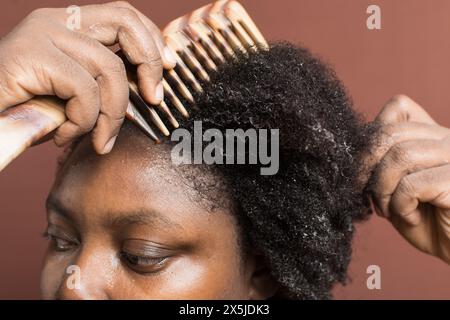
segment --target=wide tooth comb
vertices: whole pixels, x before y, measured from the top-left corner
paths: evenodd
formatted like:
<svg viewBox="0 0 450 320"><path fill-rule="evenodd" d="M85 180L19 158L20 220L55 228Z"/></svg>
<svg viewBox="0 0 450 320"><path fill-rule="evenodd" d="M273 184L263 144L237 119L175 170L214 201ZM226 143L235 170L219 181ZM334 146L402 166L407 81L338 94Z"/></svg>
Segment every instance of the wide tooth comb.
<svg viewBox="0 0 450 320"><path fill-rule="evenodd" d="M170 70L168 71L167 72L167 76L166 76L168 80L169 81L173 82L173 85L190 104L194 104L194 99L190 91L189 90L178 75L174 70Z"/></svg>
<svg viewBox="0 0 450 320"><path fill-rule="evenodd" d="M171 70L165 70L163 75L164 101L158 106L148 105L139 93L134 67L126 63L129 81L130 101L127 110L126 117L138 127L154 141L159 142L159 138L153 128L157 128L164 136L170 136L170 128L179 128L179 123L176 116L180 115L185 118L189 117L188 109L195 106L193 92L202 92L201 83L210 79L210 74L217 70L217 66L232 58L237 52L246 53L259 47L268 47L267 42L243 7L237 1L221 0L201 8L172 21L162 32L167 45L172 51L177 61L176 67ZM11 161L29 146L39 141L65 122L64 102L56 98L42 97L36 97L28 102L0 113L0 171ZM182 104L186 102L189 106ZM167 126L163 120L167 121Z"/></svg>
<svg viewBox="0 0 450 320"><path fill-rule="evenodd" d="M148 106L141 96L138 93L137 87L135 83L130 83L130 100L134 102L138 109L144 116L148 117L159 130L166 136L170 135L169 131L160 117L153 107Z"/></svg>
<svg viewBox="0 0 450 320"><path fill-rule="evenodd" d="M181 57L182 55L186 60L186 55L189 55L189 53L185 51L183 46L181 46L177 40L172 37L167 39L166 38L167 44L173 47L179 48L175 54L177 64L174 71L175 73L179 73L181 79L185 81L185 86L189 87L197 92L201 92L202 88L196 77L194 76L193 72L199 73L199 70L191 71L184 61Z"/></svg>
<svg viewBox="0 0 450 320"><path fill-rule="evenodd" d="M127 108L127 113L126 117L134 123L144 131L147 135L158 143L159 143L159 139L155 132L153 131L149 125L138 111L134 105L132 101L129 101L129 104Z"/></svg>
<svg viewBox="0 0 450 320"><path fill-rule="evenodd" d="M206 49L203 49L208 56L209 53L210 58L215 61L215 64L220 64L225 62L225 59L219 48L212 39L211 29L206 25L204 21L200 21L195 23L190 24L186 29L186 33L190 35L191 45L196 47L203 48L203 47Z"/></svg>
<svg viewBox="0 0 450 320"><path fill-rule="evenodd" d="M183 105L178 97L177 97L172 89L165 79L163 79L163 86L165 94L165 95L171 102L180 113L187 119L189 115L187 111ZM193 103L193 98L189 91L188 90L183 83L183 91L185 90L188 94L189 92L189 97L184 96L184 93L183 95L187 100ZM181 82L181 78L179 81Z"/></svg>
<svg viewBox="0 0 450 320"><path fill-rule="evenodd" d="M245 48L242 44L238 37L231 29L231 24L229 20L221 14L215 14L210 16L209 22L212 28L220 30L219 32L222 34L224 39L230 45L232 50L235 51L246 52Z"/></svg>

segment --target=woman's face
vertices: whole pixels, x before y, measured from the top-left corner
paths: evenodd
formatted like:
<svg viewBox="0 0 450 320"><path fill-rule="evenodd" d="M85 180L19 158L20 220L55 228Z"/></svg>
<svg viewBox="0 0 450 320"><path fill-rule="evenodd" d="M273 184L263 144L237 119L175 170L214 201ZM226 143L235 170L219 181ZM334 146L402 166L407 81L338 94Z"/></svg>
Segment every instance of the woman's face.
<svg viewBox="0 0 450 320"><path fill-rule="evenodd" d="M119 140L113 152L106 156L96 156L90 146L88 139L84 139L71 156L58 176L47 202L49 246L45 258L41 280L43 298L72 299L239 299L264 298L258 289L257 268L252 258L242 256L238 241L237 228L232 214L222 209L215 209L213 213L203 204L172 167L167 147L148 144L136 153L139 143Z"/></svg>

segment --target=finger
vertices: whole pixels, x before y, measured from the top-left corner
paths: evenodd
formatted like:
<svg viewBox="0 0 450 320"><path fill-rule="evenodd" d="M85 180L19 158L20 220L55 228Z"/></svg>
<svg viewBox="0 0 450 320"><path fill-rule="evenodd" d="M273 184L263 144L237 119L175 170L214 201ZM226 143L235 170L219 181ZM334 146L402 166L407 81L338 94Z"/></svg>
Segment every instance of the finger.
<svg viewBox="0 0 450 320"><path fill-rule="evenodd" d="M171 50L165 43L161 32L157 26L147 17L129 3L125 1L118 1L116 2L107 3L106 5L112 6L116 7L127 8L135 12L141 21L151 33L158 49L163 62L163 67L167 69L171 69L175 67L176 63L176 59L173 54Z"/></svg>
<svg viewBox="0 0 450 320"><path fill-rule="evenodd" d="M82 67L78 63L55 47L50 42L45 48L45 54L36 56L35 60L29 63L27 76L16 80L20 85L21 90L26 91L30 96L41 95L55 95L62 99L67 101L66 108L66 114L68 119L63 125L59 127L55 134L55 143L60 146L65 144L75 138L91 130L95 124L100 107L100 95L98 85L91 75Z"/></svg>
<svg viewBox="0 0 450 320"><path fill-rule="evenodd" d="M0 65L0 112L1 112L11 107L27 101L34 97L33 93L26 89L26 82L30 82L30 76L28 73L28 79L24 84L21 79L13 74L8 72L6 67Z"/></svg>
<svg viewBox="0 0 450 320"><path fill-rule="evenodd" d="M418 122L430 124L437 124L426 111L418 104L406 95L396 95L387 102L384 107L380 113L377 117L376 120L384 124L392 124L404 122Z"/></svg>
<svg viewBox="0 0 450 320"><path fill-rule="evenodd" d="M100 97L100 90L95 80L88 72L72 59L60 51L60 54L55 54L55 65L45 67L55 95L67 101L65 110L68 120L57 129L54 136L54 141L58 146L62 146L76 138L92 130L97 120L101 104ZM52 91L47 94L53 94Z"/></svg>
<svg viewBox="0 0 450 320"><path fill-rule="evenodd" d="M389 150L375 170L374 176L375 180L372 190L377 207L380 209L382 215L386 217L390 217L389 204L393 193L403 177L416 171L447 164L450 162L450 141L448 138L444 140L411 140L398 143Z"/></svg>
<svg viewBox="0 0 450 320"><path fill-rule="evenodd" d="M59 36L55 38L54 43L59 49L82 65L91 75L97 82L100 92L101 102L100 113L93 134L93 141L94 149L100 154L110 153L124 119L129 99L128 84L125 67L121 59L116 55L97 41L80 34L65 31Z"/></svg>
<svg viewBox="0 0 450 320"><path fill-rule="evenodd" d="M384 125L381 129L374 148L367 160L368 166L371 168L375 167L382 159L386 154L390 148L399 143L412 140L440 140L450 136L450 129L437 125L432 125L423 123L411 122L402 122L400 123Z"/></svg>
<svg viewBox="0 0 450 320"><path fill-rule="evenodd" d="M112 45L118 43L129 62L137 66L140 92L146 101L155 105L160 104L164 96L162 83L163 63L157 46L152 35L133 10L127 8L101 5L90 5L81 8L82 26L80 32L100 42L105 45Z"/></svg>
<svg viewBox="0 0 450 320"><path fill-rule="evenodd" d="M402 178L393 195L390 206L393 213L398 216L411 225L416 226L420 224L422 218L418 209L419 203L429 203L442 209L446 210L450 209L450 165L446 165L424 170L413 173Z"/></svg>

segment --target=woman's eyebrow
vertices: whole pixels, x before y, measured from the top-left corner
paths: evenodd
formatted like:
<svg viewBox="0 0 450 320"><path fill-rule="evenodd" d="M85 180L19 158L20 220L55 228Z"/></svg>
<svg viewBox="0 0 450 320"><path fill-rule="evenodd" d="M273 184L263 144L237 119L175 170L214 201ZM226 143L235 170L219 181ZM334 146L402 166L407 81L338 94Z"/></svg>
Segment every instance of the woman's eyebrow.
<svg viewBox="0 0 450 320"><path fill-rule="evenodd" d="M114 215L109 218L108 224L114 227L121 227L135 224L142 225L157 226L159 227L183 229L182 225L173 220L168 218L163 214L155 210L147 209L142 209L138 210L134 210L131 212L115 212Z"/></svg>
<svg viewBox="0 0 450 320"><path fill-rule="evenodd" d="M75 220L74 219L74 216L72 212L72 211L67 208L58 200L51 194L47 198L46 202L46 206L47 210L50 210L55 213L71 221Z"/></svg>
<svg viewBox="0 0 450 320"><path fill-rule="evenodd" d="M116 227L123 227L129 225L135 224L170 228L174 229L175 228L180 230L184 229L182 225L173 220L168 218L163 214L156 210L143 208L139 209L126 212L110 212L107 217L105 225ZM46 208L70 221L74 221L76 217L73 211L64 206L57 198L50 194L46 202Z"/></svg>

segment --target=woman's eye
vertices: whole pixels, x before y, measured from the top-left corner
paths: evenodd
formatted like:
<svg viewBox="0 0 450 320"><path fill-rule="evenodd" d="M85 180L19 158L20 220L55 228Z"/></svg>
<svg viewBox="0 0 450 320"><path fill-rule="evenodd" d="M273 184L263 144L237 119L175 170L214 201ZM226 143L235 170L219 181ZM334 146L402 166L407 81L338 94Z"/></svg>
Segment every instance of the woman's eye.
<svg viewBox="0 0 450 320"><path fill-rule="evenodd" d="M55 246L55 248L59 251L67 251L72 249L76 247L76 244L70 241L68 241L64 239L59 238L55 238L53 239Z"/></svg>
<svg viewBox="0 0 450 320"><path fill-rule="evenodd" d="M46 233L45 235L51 242L52 247L57 251L61 252L71 250L77 247L77 243L73 242L74 241L67 240L57 236L50 234Z"/></svg>
<svg viewBox="0 0 450 320"><path fill-rule="evenodd" d="M163 268L169 257L157 257L143 256L139 256L125 252L121 252L121 257L130 268L139 273L150 273L158 271Z"/></svg>

